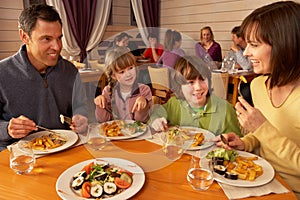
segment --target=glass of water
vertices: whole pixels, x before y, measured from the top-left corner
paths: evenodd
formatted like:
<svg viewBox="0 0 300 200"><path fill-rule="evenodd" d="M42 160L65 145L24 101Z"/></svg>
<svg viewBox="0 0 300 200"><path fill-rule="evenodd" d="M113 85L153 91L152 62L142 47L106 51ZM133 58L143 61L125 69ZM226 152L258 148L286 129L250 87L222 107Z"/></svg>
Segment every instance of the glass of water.
<svg viewBox="0 0 300 200"><path fill-rule="evenodd" d="M35 161L35 157L29 141L25 141L21 140L20 141L9 146L10 154L10 168L14 170L17 174L26 174L31 172L34 167Z"/></svg>
<svg viewBox="0 0 300 200"><path fill-rule="evenodd" d="M108 140L102 133L101 129L101 125L97 123L93 123L88 125L87 142L88 146L95 150L100 150L104 148L105 147Z"/></svg>
<svg viewBox="0 0 300 200"><path fill-rule="evenodd" d="M171 137L168 135L168 132L164 132L161 137L163 144L162 150L165 156L170 160L174 161L180 158L181 156L184 152L184 141L183 137L179 134Z"/></svg>

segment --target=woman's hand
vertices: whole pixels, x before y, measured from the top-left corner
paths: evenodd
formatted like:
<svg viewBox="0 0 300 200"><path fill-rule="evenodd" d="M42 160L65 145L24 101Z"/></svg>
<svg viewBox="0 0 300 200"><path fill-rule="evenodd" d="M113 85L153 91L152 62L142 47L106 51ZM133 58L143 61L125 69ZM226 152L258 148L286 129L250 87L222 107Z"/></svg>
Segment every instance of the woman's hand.
<svg viewBox="0 0 300 200"><path fill-rule="evenodd" d="M38 129L36 126L35 122L26 117L22 115L17 118L13 118L9 121L8 128L8 134L13 138L22 138L26 136L31 132L33 131L37 131Z"/></svg>
<svg viewBox="0 0 300 200"><path fill-rule="evenodd" d="M253 132L263 124L266 120L266 119L262 113L257 109L251 106L243 97L238 97L239 101L235 106L236 111L238 120L242 127L246 129L251 132Z"/></svg>
<svg viewBox="0 0 300 200"><path fill-rule="evenodd" d="M106 102L106 100L104 96L102 95L98 95L100 96L97 96L94 100L95 105L100 107L101 108L105 108Z"/></svg>
<svg viewBox="0 0 300 200"><path fill-rule="evenodd" d="M151 124L151 126L154 130L158 132L163 131L164 131L168 128L167 124L167 120L163 117L159 118L158 118L154 120Z"/></svg>
<svg viewBox="0 0 300 200"><path fill-rule="evenodd" d="M226 149L231 149L244 150L245 148L243 141L241 140L239 136L232 132L231 133L223 134L222 134L228 142L228 145L224 144L220 138L220 136L216 137L218 138L218 140L216 144L217 146L222 147Z"/></svg>
<svg viewBox="0 0 300 200"><path fill-rule="evenodd" d="M145 98L146 97L141 96L137 98L135 104L134 104L132 109L131 112L134 113L136 111L140 111L144 109L147 105L148 102L147 101Z"/></svg>

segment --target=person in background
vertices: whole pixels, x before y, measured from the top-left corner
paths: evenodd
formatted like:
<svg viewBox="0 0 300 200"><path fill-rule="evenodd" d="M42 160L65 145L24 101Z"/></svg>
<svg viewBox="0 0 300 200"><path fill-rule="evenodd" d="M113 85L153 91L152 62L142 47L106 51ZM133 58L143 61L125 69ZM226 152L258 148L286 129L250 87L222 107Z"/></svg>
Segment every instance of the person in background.
<svg viewBox="0 0 300 200"><path fill-rule="evenodd" d="M143 84L137 83L136 60L130 51L125 47L118 47L109 52L106 57L105 63L107 70L108 85L104 89L101 95L97 96L94 100L96 107L95 114L98 122L103 122L115 119L132 120L144 122L148 121L149 115L149 111L152 105L152 94L149 86Z"/></svg>
<svg viewBox="0 0 300 200"><path fill-rule="evenodd" d="M231 32L232 36L233 45L232 45L227 57L227 59L232 58L235 62L235 68L238 69L251 70L252 68L252 64L249 58L249 57L243 55L243 53L245 49L247 44L246 42L241 35L241 33L240 26L237 26L233 28Z"/></svg>
<svg viewBox="0 0 300 200"><path fill-rule="evenodd" d="M300 121L300 59L299 55L300 47L300 4L290 1L284 2L276 2L259 8L255 10L243 20L241 27L243 31L243 35L247 43L244 55L248 56L252 62L254 72L263 75L254 79L251 83L251 90L254 106L250 106L242 97L239 97L239 101L235 106L238 119L242 127L251 132L242 138L237 137L233 132L225 135L229 142L229 146L222 144L221 140L218 144L228 148L233 148L250 152L259 149L260 156L267 160L274 168L277 173L284 179L293 190L300 200L300 131L299 127Z"/></svg>
<svg viewBox="0 0 300 200"><path fill-rule="evenodd" d="M141 54L136 43L134 41L130 41L130 37L131 38L133 37L131 36L125 32L122 32L114 38L114 40L111 45L108 49L107 51L113 50L114 48L121 47L126 47L131 51L134 56L141 56Z"/></svg>
<svg viewBox="0 0 300 200"><path fill-rule="evenodd" d="M87 98L83 89L79 72L74 65L60 56L62 45L62 22L58 13L53 7L43 4L39 5L37 4L23 10L19 18L19 35L24 44L16 54L1 61L0 62L0 150L33 132L38 131L37 125L43 126L52 129L71 129L79 133L83 133L87 130L88 120ZM70 127L60 122L60 114L71 117L73 123Z"/></svg>
<svg viewBox="0 0 300 200"><path fill-rule="evenodd" d="M156 35L154 33L150 33L148 36L148 40L150 45L144 52L142 56L144 58L150 58L150 60L152 63L156 63L161 56L164 50L164 48L162 44L158 43L158 39Z"/></svg>
<svg viewBox="0 0 300 200"><path fill-rule="evenodd" d="M181 58L180 58L174 67L175 75L183 76L184 81L175 81L180 83L180 89L174 90L177 95L170 98L167 103L154 109L151 115L149 123L152 128L156 131L162 131L166 129L168 125L173 126L179 125L180 126L190 126L202 128L210 131L216 135L233 131L237 133L241 136L239 125L233 106L225 100L215 96L212 92L211 72L208 68L207 64L198 57L196 56L186 56ZM181 80L173 76L172 80Z"/></svg>
<svg viewBox="0 0 300 200"><path fill-rule="evenodd" d="M195 46L195 52L197 56L204 60L204 61L209 60L215 61L222 62L222 55L221 48L220 44L215 41L214 39L214 35L212 30L211 27L207 26L204 26L200 31L200 42L196 43Z"/></svg>
<svg viewBox="0 0 300 200"><path fill-rule="evenodd" d="M185 54L184 50L183 50L180 48L182 43L182 38L181 34L177 31L169 29L168 29L165 34L164 45L165 48L163 53L162 55L157 62L158 65L162 65L164 67L170 68L172 69L179 58L184 56Z"/></svg>

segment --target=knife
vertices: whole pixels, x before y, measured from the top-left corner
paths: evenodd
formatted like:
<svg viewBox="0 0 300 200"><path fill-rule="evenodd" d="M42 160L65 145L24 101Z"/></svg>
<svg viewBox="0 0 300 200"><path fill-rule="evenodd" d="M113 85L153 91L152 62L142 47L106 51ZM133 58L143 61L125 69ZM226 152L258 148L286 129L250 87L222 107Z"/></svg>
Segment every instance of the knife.
<svg viewBox="0 0 300 200"><path fill-rule="evenodd" d="M61 134L57 132L44 127L37 125L36 127L43 130L56 134Z"/></svg>

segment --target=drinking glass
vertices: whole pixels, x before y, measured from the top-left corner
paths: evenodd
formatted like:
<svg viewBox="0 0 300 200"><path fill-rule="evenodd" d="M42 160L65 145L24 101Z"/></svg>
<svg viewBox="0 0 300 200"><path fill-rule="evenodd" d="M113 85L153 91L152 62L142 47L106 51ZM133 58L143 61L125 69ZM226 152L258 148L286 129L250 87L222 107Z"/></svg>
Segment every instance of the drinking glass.
<svg viewBox="0 0 300 200"><path fill-rule="evenodd" d="M184 140L181 135L178 135L170 137L169 136L167 132L163 133L162 132L162 137L163 145L162 150L165 156L170 160L174 161L180 158L184 151L184 147L183 149L184 144Z"/></svg>
<svg viewBox="0 0 300 200"><path fill-rule="evenodd" d="M96 150L100 150L104 148L105 147L108 140L102 133L101 129L101 125L97 123L93 123L88 125L87 142L87 143L92 149Z"/></svg>
<svg viewBox="0 0 300 200"><path fill-rule="evenodd" d="M21 141L15 143L9 146L10 154L10 168L14 170L16 174L26 174L31 172L34 167L35 161L35 157L29 141Z"/></svg>
<svg viewBox="0 0 300 200"><path fill-rule="evenodd" d="M189 183L195 190L204 191L208 189L213 182L213 175L211 171L212 170L202 168L200 165L200 151L197 151L192 155L191 160L190 166L189 170L187 174L187 179Z"/></svg>

